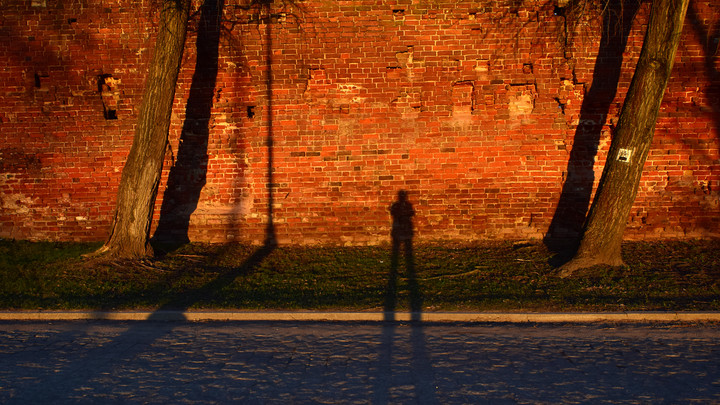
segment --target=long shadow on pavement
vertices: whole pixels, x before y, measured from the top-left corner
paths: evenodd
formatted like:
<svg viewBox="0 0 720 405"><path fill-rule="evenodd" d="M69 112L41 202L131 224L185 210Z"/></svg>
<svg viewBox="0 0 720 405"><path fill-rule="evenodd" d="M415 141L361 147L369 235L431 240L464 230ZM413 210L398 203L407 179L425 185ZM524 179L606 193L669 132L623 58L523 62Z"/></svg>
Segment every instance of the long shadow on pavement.
<svg viewBox="0 0 720 405"><path fill-rule="evenodd" d="M385 321L382 325L382 331L378 359L378 375L393 376L394 350L394 342L397 336L398 321L397 315L400 275L399 271L400 257L404 257L410 313L410 345L412 349L410 365L410 370L415 399L417 403L430 404L438 403L433 383L434 377L431 360L426 345L426 340L422 318L422 296L416 273L412 240L414 235L412 218L416 213L408 198L408 191L400 190L396 201L391 205L390 210L393 221L391 234L392 244L390 267L383 308ZM392 379L382 379L376 378L372 400L373 404L383 404L392 403L391 391L396 385Z"/></svg>

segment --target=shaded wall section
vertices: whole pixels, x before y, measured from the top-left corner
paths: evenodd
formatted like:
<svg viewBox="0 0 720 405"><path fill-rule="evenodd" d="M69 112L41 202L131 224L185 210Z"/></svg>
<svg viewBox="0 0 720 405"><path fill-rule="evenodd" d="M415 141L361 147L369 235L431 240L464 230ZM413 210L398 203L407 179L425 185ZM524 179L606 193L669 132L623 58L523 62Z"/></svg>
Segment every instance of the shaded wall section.
<svg viewBox="0 0 720 405"><path fill-rule="evenodd" d="M548 234L559 207L574 213L569 224L552 228L553 237L574 236L601 172L615 122L641 49L649 8L645 4L620 24L588 14L576 24L568 24L566 10L555 2L411 0L384 5L358 1L226 2L196 2L177 94L164 175L155 216L164 234L182 240L264 242L270 212L278 243L376 244L389 241L392 222L388 208L401 188L413 195L415 241L541 238ZM0 54L7 62L0 74L0 238L94 240L104 239L109 226L121 169L130 145L155 31L157 10L125 0L51 3L39 0L3 1ZM627 238L705 237L720 235L720 133L717 119L719 6L709 1L693 1L656 130L656 135L626 233ZM615 25L623 44L610 49L604 41ZM612 80L601 80L605 71L612 72ZM577 136L590 127L592 136Z"/></svg>

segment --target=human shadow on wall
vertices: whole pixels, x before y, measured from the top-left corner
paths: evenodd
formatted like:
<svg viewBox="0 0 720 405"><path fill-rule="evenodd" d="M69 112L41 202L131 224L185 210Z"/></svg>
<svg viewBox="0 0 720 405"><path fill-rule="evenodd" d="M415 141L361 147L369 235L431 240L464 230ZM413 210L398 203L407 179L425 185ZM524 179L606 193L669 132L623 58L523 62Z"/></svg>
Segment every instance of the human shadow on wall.
<svg viewBox="0 0 720 405"><path fill-rule="evenodd" d="M634 18L641 4L635 0L608 0L597 58L594 66L592 83L582 102L579 120L574 137L560 198L544 241L550 250L560 253L555 264L559 265L563 261L569 259L576 248L584 226L586 214L590 205L595 177L593 167L599 146L602 130L607 118L611 104L616 95L623 63L623 55Z"/></svg>
<svg viewBox="0 0 720 405"><path fill-rule="evenodd" d="M200 10L196 44L196 63L185 111L185 119L181 134L175 162L170 170L166 187L163 197L158 225L153 237L153 241L173 245L189 243L188 233L191 214L196 210L202 190L206 183L208 159L208 147L211 113L218 72L219 47L224 0L205 0Z"/></svg>
<svg viewBox="0 0 720 405"><path fill-rule="evenodd" d="M404 259L406 274L408 295L412 321L420 320L422 304L422 295L420 291L415 270L413 246L412 240L414 235L412 218L415 214L414 208L409 200L407 191L400 190L397 199L391 206L390 211L392 218L392 228L391 232L392 244L390 268L383 307L386 321L394 321L398 303L399 289L398 285L399 275L399 266L401 255Z"/></svg>
<svg viewBox="0 0 720 405"><path fill-rule="evenodd" d="M434 388L434 374L430 357L426 345L426 340L421 315L423 300L416 274L413 246L413 218L415 214L414 208L408 198L408 192L400 189L396 201L391 204L392 228L391 232L392 244L390 268L384 299L384 322L382 326L382 338L378 360L378 368L382 370L381 374L393 376L393 357L396 350L402 352L405 344L395 342L399 334L396 314L398 306L401 255L404 260L410 313L410 324L409 347L411 354L410 364L405 364L401 367L409 367L416 400L420 403L439 404ZM392 402L389 397L395 382L390 379L376 379L372 395L372 404L386 404Z"/></svg>

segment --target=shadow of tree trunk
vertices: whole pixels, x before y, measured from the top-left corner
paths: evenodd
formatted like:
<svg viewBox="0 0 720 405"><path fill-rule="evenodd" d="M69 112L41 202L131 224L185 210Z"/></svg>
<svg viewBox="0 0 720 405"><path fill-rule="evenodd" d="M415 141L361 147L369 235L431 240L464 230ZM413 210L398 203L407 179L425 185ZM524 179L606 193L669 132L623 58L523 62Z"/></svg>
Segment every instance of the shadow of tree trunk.
<svg viewBox="0 0 720 405"><path fill-rule="evenodd" d="M716 53L720 53L720 20L714 21L715 27L706 26L702 24L703 19L699 13L696 7L695 1L691 1L688 11L688 17L700 41L704 41L703 46L706 74L709 84L705 90L706 97L708 98L710 106L700 108L705 112L709 112L714 119L716 129L720 140L720 71L715 66Z"/></svg>
<svg viewBox="0 0 720 405"><path fill-rule="evenodd" d="M274 250L274 246L264 245L256 249L240 266L228 269L222 272L214 279L202 286L179 293L171 298L148 317L147 321L159 321L149 324L142 322L133 323L123 332L112 339L112 344L98 346L87 351L86 355L75 359L64 368L56 371L49 379L50 387L63 386L70 393L80 388L79 382L85 383L117 366L117 350L121 350L125 358L132 358L150 348L155 342L172 333L178 323L168 323L163 311L184 311L189 309L195 304L215 295L234 282L239 277L250 274L255 271ZM31 388L37 392L36 397L39 403L56 403L58 398L56 393L39 386ZM167 281L160 283L167 288ZM226 249L233 248L227 244ZM182 319L187 320L183 314Z"/></svg>
<svg viewBox="0 0 720 405"><path fill-rule="evenodd" d="M153 238L157 242L179 245L189 242L188 234L190 217L197 207L201 192L206 183L208 159L208 147L211 113L218 69L219 46L223 0L206 0L201 7L201 14L198 26L196 45L196 64L185 112L185 117L175 162L170 171L161 207L159 222Z"/></svg>
<svg viewBox="0 0 720 405"><path fill-rule="evenodd" d="M583 100L581 107L579 121L574 137L566 172L565 179L558 204L544 241L551 250L562 251L574 249L583 227L586 214L590 205L593 185L595 179L593 167L599 146L602 130L607 118L611 104L616 94L622 68L623 55L634 17L640 6L639 1L608 0L599 49L594 67L592 83Z"/></svg>
<svg viewBox="0 0 720 405"><path fill-rule="evenodd" d="M162 305L149 319L153 320L153 315L159 314L163 311L184 311L189 309L196 303L205 301L215 296L225 288L231 285L239 277L245 276L253 273L274 250L277 246L266 244L255 250L253 254L246 259L240 266L233 268L224 270L214 279L205 284L200 287L186 291L173 297L167 302ZM227 245L225 249L232 249L232 245Z"/></svg>

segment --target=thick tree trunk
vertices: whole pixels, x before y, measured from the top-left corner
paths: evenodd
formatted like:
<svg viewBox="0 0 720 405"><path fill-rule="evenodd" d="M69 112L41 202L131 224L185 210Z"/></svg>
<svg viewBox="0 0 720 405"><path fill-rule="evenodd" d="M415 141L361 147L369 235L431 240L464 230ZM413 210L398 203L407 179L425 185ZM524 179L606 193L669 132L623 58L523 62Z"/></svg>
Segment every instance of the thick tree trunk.
<svg viewBox="0 0 720 405"><path fill-rule="evenodd" d="M587 219L582 239L575 257L561 268L561 276L565 277L580 269L598 265L622 266L623 262L621 256L621 243L627 220L636 196L644 164L649 151L660 106L673 64L689 0L655 0L652 6L650 20L637 66L616 127L602 176Z"/></svg>
<svg viewBox="0 0 720 405"><path fill-rule="evenodd" d="M118 192L117 204L110 235L106 243L97 253L124 258L139 258L153 253L148 240L155 202L168 141L168 135L175 92L185 41L190 4L190 0L164 0L161 5L160 22L153 56L150 64L142 103L140 108L137 125L132 146L123 170Z"/></svg>

